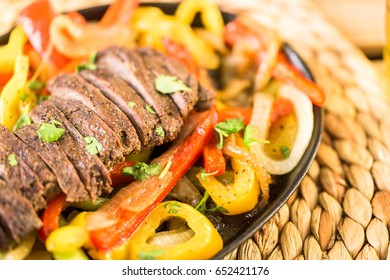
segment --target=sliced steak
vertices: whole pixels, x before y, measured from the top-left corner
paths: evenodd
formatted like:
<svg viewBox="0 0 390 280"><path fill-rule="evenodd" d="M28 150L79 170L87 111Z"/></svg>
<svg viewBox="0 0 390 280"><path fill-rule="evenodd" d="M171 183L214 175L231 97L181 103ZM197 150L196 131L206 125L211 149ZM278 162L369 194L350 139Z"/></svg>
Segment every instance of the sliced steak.
<svg viewBox="0 0 390 280"><path fill-rule="evenodd" d="M89 196L75 168L68 158L64 151L60 147L58 142L47 143L39 139L37 131L40 127L36 124L24 126L16 131L16 135L26 144L37 152L40 156L51 169L55 175L61 189L66 195L67 202L78 202L87 200Z"/></svg>
<svg viewBox="0 0 390 280"><path fill-rule="evenodd" d="M199 97L199 100L195 106L194 110L195 109L197 111L204 111L210 109L214 104L216 100L216 92L206 87L199 84L199 89L198 93Z"/></svg>
<svg viewBox="0 0 390 280"><path fill-rule="evenodd" d="M14 188L19 191L21 195L29 199L33 206L36 211L43 209L46 205L46 202L43 198L43 187L37 176L34 172L20 157L15 154L11 148L1 143L0 144L0 177L4 179L6 183Z"/></svg>
<svg viewBox="0 0 390 280"><path fill-rule="evenodd" d="M149 47L144 47L135 49L136 52L139 53L148 69L152 72L154 77L161 75L175 76L192 89L190 90L180 91L170 94L169 95L175 103L179 110L183 119L186 119L189 113L194 107L198 100L198 82L195 76L189 72L185 66L181 63L168 57L161 52Z"/></svg>
<svg viewBox="0 0 390 280"><path fill-rule="evenodd" d="M4 126L0 125L0 142L7 146L11 148L13 152L23 160L35 173L38 177L44 188L43 195L46 200L50 200L56 196L61 192L56 178L54 174L46 164L41 158L37 152L22 141L12 133L9 129Z"/></svg>
<svg viewBox="0 0 390 280"><path fill-rule="evenodd" d="M0 250L9 250L13 242L19 243L29 235L34 233L41 226L41 222L30 202L2 179L0 179Z"/></svg>
<svg viewBox="0 0 390 280"><path fill-rule="evenodd" d="M97 55L97 64L98 68L106 70L115 75L117 75L134 88L134 89L146 102L153 109L150 113L157 113L160 119L165 132L165 137L164 142L169 142L175 139L182 128L183 120L176 106L169 96L158 93L154 85L154 78L147 69L142 58L137 52L118 47L111 47L101 52Z"/></svg>
<svg viewBox="0 0 390 280"><path fill-rule="evenodd" d="M81 71L80 75L96 87L109 99L124 112L131 121L139 136L143 149L148 149L162 144L165 136L155 130L160 126L162 128L161 123L157 115L151 114L145 109L147 104L130 86L121 79L112 75L104 70L98 70L94 71Z"/></svg>
<svg viewBox="0 0 390 280"><path fill-rule="evenodd" d="M130 121L122 111L109 100L96 88L83 79L80 75L74 74L62 74L50 82L48 86L49 90L53 96L66 99L73 101L79 101L84 105L95 112L119 137L124 150L124 154L127 155L131 153L138 153L141 149L141 144L135 130Z"/></svg>
<svg viewBox="0 0 390 280"><path fill-rule="evenodd" d="M97 156L87 151L87 144L81 135L67 119L63 113L49 100L45 100L38 105L29 113L33 121L38 124L43 123L49 123L55 120L61 123L61 126L66 130L58 141L61 148L75 167L80 177L84 184L86 189L89 193L92 200L96 199L104 192L111 192L111 179L108 170Z"/></svg>
<svg viewBox="0 0 390 280"><path fill-rule="evenodd" d="M13 241L12 240L2 227L1 224L1 220L0 223L0 251L2 250L7 251L11 249L11 245ZM1 210L1 206L0 204L0 208ZM1 195L1 190L0 193Z"/></svg>
<svg viewBox="0 0 390 280"><path fill-rule="evenodd" d="M71 101L54 97L49 100L54 103L56 107L60 109L64 113L66 117L83 137L91 136L98 140L98 141L102 146L102 150L97 155L108 169L125 160L123 156L123 148L118 137L96 113L90 109L86 107L79 101Z"/></svg>

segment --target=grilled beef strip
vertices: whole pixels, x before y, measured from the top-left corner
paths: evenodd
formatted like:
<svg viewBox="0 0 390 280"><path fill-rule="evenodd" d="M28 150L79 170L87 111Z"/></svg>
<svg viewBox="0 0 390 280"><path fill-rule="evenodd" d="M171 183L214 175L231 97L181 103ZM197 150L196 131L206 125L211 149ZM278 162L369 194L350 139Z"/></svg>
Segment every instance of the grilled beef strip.
<svg viewBox="0 0 390 280"><path fill-rule="evenodd" d="M34 233L41 227L41 222L36 213L29 200L21 195L12 187L0 177L0 250L9 250L13 242L19 243L29 235Z"/></svg>
<svg viewBox="0 0 390 280"><path fill-rule="evenodd" d="M2 227L0 223L0 251L2 250L6 251L11 249L12 240L11 239L4 229ZM2 206L0 204L0 210ZM0 193L1 195L1 190Z"/></svg>
<svg viewBox="0 0 390 280"><path fill-rule="evenodd" d="M46 200L50 200L56 196L61 192L56 178L54 174L46 164L41 158L37 152L22 141L13 133L9 129L2 125L0 125L0 142L7 146L11 148L13 152L23 160L35 173L38 177L44 188L43 195Z"/></svg>
<svg viewBox="0 0 390 280"><path fill-rule="evenodd" d="M30 200L35 210L38 211L42 209L46 206L46 202L43 197L43 187L37 176L34 172L20 157L15 154L11 148L1 143L0 144L0 177L4 179L7 183L9 185L21 192L19 193ZM10 161L10 156L15 158L15 162Z"/></svg>
<svg viewBox="0 0 390 280"><path fill-rule="evenodd" d="M61 148L75 167L82 181L92 200L96 199L104 192L112 192L110 175L107 169L98 157L87 151L87 144L81 135L67 119L63 113L49 100L46 100L37 105L30 113L33 122L38 124L43 123L49 123L54 120L59 121L65 130L58 142Z"/></svg>
<svg viewBox="0 0 390 280"><path fill-rule="evenodd" d="M157 76L162 75L174 76L181 80L186 85L192 89L190 90L180 91L170 94L169 95L175 103L179 110L183 119L186 119L189 113L194 107L198 100L198 83L196 77L188 71L186 67L181 63L173 59L169 58L161 52L149 47L144 47L133 50L141 56L146 66L151 73L153 77L153 81Z"/></svg>
<svg viewBox="0 0 390 280"><path fill-rule="evenodd" d="M188 71L186 67L181 63L173 59L171 59L159 51L152 48L144 47L135 49L135 51L139 52L143 58L149 61L146 65L148 65L152 71L158 71L158 68L154 65L160 65L164 66L166 71L172 75L176 76L184 82L192 89L192 93L196 95L196 97L190 95L190 92L184 92L176 93L170 96L175 99L176 105L180 108L182 108L181 102L187 102L187 104L193 104L196 111L203 111L209 109L214 103L216 99L216 92L211 90L211 89L200 83L196 76ZM153 64L150 63L154 60ZM181 97L184 100L180 100ZM182 96L177 96L181 94Z"/></svg>
<svg viewBox="0 0 390 280"><path fill-rule="evenodd" d="M96 113L90 109L84 106L81 102L75 101L71 101L54 97L49 100L54 103L56 107L62 111L66 117L83 137L91 136L97 139L102 146L102 150L97 155L108 169L125 160L123 156L123 148L118 137Z"/></svg>
<svg viewBox="0 0 390 280"><path fill-rule="evenodd" d="M60 147L58 142L47 143L39 139L37 132L39 127L36 123L31 125L27 125L22 127L16 131L16 135L25 143L39 154L42 159L51 169L55 175L61 189L66 195L66 200L69 202L78 202L87 200L89 196L84 185L81 180L75 168L68 158L64 151Z"/></svg>
<svg viewBox="0 0 390 280"><path fill-rule="evenodd" d="M138 153L141 149L141 144L135 130L130 121L122 111L109 100L96 88L83 79L79 74L63 74L58 76L48 84L48 88L53 97L57 97L75 101L79 101L84 105L96 113L118 136L124 149L124 155L127 155L131 153Z"/></svg>
<svg viewBox="0 0 390 280"><path fill-rule="evenodd" d="M98 53L96 60L97 67L100 69L105 69L114 75L118 76L130 85L146 102L154 110L148 113L152 114L156 113L160 118L165 134L164 142L166 143L175 139L183 126L183 120L176 106L169 96L158 93L154 84L154 79L146 67L141 56L137 52L119 47L111 47Z"/></svg>
<svg viewBox="0 0 390 280"><path fill-rule="evenodd" d="M162 128L160 120L155 114L151 114L145 109L147 104L130 86L121 79L112 75L103 69L93 71L87 70L79 72L81 76L96 87L109 99L124 112L131 121L139 136L143 149L148 149L163 144L164 136L155 131L159 126Z"/></svg>
<svg viewBox="0 0 390 280"><path fill-rule="evenodd" d="M216 93L210 89L204 86L199 84L199 89L198 93L199 99L194 109L197 111L203 111L207 110L211 108L215 102L216 98Z"/></svg>

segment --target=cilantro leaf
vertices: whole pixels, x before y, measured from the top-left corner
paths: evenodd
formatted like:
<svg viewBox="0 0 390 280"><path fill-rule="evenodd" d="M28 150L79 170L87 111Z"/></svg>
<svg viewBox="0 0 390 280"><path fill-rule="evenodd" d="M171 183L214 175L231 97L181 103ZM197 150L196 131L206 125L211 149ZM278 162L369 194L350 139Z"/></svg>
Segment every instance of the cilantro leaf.
<svg viewBox="0 0 390 280"><path fill-rule="evenodd" d="M16 166L18 163L16 157L17 156L13 153L10 153L7 158L9 165L12 167Z"/></svg>
<svg viewBox="0 0 390 280"><path fill-rule="evenodd" d="M92 155L95 155L99 153L103 148L102 144L94 137L92 136L87 136L83 138L85 139L84 140L87 144L86 148L88 152Z"/></svg>
<svg viewBox="0 0 390 280"><path fill-rule="evenodd" d="M30 80L27 84L28 89L29 89L34 92L36 92L42 90L44 88L45 84L44 82L37 80Z"/></svg>
<svg viewBox="0 0 390 280"><path fill-rule="evenodd" d="M59 128L55 125L60 125L62 124L58 121L54 120L50 123L41 123L37 132L38 133L38 137L45 142L49 143L53 142L58 141L63 134L65 130L63 128Z"/></svg>
<svg viewBox="0 0 390 280"><path fill-rule="evenodd" d="M23 107L22 112L22 113L14 125L12 129L14 131L15 131L24 126L32 123L32 121L28 114L30 110L30 104L26 105L28 106Z"/></svg>
<svg viewBox="0 0 390 280"><path fill-rule="evenodd" d="M155 164L151 164L149 165L143 162L138 162L133 165L134 166L129 166L122 169L122 174L125 176L131 176L136 180L142 181L146 181L150 176L154 176L158 175L161 171L162 168L159 163Z"/></svg>
<svg viewBox="0 0 390 280"><path fill-rule="evenodd" d="M148 112L152 114L156 114L156 113L151 106L147 104L145 107L145 108Z"/></svg>
<svg viewBox="0 0 390 280"><path fill-rule="evenodd" d="M221 206L217 206L212 208L207 208L206 203L207 205L207 201L210 196L208 192L206 190L203 197L195 209L205 215L205 214L218 211L222 213L228 213L228 212L225 208Z"/></svg>
<svg viewBox="0 0 390 280"><path fill-rule="evenodd" d="M191 91L191 88L184 84L185 83L176 77L177 76L160 75L155 78L155 87L160 93L167 94L171 94L180 91Z"/></svg>
<svg viewBox="0 0 390 280"><path fill-rule="evenodd" d="M135 107L136 105L136 103L134 102L128 102L128 107L131 108Z"/></svg>
<svg viewBox="0 0 390 280"><path fill-rule="evenodd" d="M24 102L25 102L27 97L27 93L26 90L22 90L20 96L20 100Z"/></svg>
<svg viewBox="0 0 390 280"><path fill-rule="evenodd" d="M168 203L164 204L164 208L167 209L169 214L177 214L179 212L179 208L181 207L179 203L177 202L166 202Z"/></svg>
<svg viewBox="0 0 390 280"><path fill-rule="evenodd" d="M244 144L246 145L249 150L250 148L253 144L258 143L267 144L271 142L267 140L257 139L253 136L254 129L258 128L253 126L251 126L253 125L248 124L245 128L243 139Z"/></svg>
<svg viewBox="0 0 390 280"><path fill-rule="evenodd" d="M290 154L290 152L291 152L289 147L287 146L282 146L281 145L280 150L282 154L283 158L288 158Z"/></svg>
<svg viewBox="0 0 390 280"><path fill-rule="evenodd" d="M244 129L244 124L242 119L240 118L235 118L233 119L228 119L222 122L220 122L216 125L214 129L219 135L219 141L217 145L218 149L223 147L223 137L227 137L230 135L229 134L238 132Z"/></svg>
<svg viewBox="0 0 390 280"><path fill-rule="evenodd" d="M93 52L89 57L88 62L86 63L81 64L77 66L76 70L79 72L83 70L96 70L97 68L97 67L95 63L97 54L97 52Z"/></svg>
<svg viewBox="0 0 390 280"><path fill-rule="evenodd" d="M82 64L78 65L76 69L78 73L79 72L83 70L96 70L97 68L95 64L87 63Z"/></svg>
<svg viewBox="0 0 390 280"><path fill-rule="evenodd" d="M165 136L165 134L164 130L162 126L157 126L155 132L156 130L156 133L158 136L163 137Z"/></svg>
<svg viewBox="0 0 390 280"><path fill-rule="evenodd" d="M219 171L218 170L210 173L207 173L204 169L201 173L201 178L203 179L207 179L205 178L209 176L213 176L217 174L218 174Z"/></svg>
<svg viewBox="0 0 390 280"><path fill-rule="evenodd" d="M158 257L159 257L165 253L165 251L164 250L160 250L156 249L157 250L154 250L143 252L142 251L138 253L138 258L142 260L154 260Z"/></svg>

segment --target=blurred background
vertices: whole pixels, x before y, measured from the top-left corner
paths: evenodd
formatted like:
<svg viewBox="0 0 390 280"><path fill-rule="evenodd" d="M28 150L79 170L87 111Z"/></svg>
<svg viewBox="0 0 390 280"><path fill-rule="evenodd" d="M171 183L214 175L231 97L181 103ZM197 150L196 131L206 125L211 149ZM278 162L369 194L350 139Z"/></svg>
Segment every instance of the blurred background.
<svg viewBox="0 0 390 280"><path fill-rule="evenodd" d="M382 54L382 50L385 40L385 14L386 0L313 0L311 1L316 2L323 12L328 21L332 23L339 28L341 32L364 51L370 58L379 58Z"/></svg>
<svg viewBox="0 0 390 280"><path fill-rule="evenodd" d="M320 7L328 21L337 26L342 33L365 52L371 58L379 58L382 54L382 49L385 39L384 25L385 17L385 0L307 0L312 1ZM6 33L14 23L15 16L22 8L34 0L0 0L0 11L2 11L0 19L0 34ZM88 7L94 5L108 4L112 0L51 0L52 4L57 10L78 9ZM288 2L293 0L284 0Z"/></svg>

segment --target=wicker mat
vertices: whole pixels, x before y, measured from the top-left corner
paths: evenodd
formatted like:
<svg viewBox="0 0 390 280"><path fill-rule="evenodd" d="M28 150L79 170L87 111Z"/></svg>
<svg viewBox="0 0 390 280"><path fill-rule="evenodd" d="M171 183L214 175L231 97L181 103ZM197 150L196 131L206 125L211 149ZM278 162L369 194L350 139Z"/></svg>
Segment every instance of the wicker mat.
<svg viewBox="0 0 390 280"><path fill-rule="evenodd" d="M274 217L269 220L253 237L229 255L225 259L320 259L343 260L390 259L389 233L390 227L390 116L390 106L386 98L384 77L359 49L350 42L333 26L328 23L318 8L309 0L260 0L250 1L220 1L227 10L243 13L279 31L281 38L290 43L303 58L326 93L327 99L325 107L325 129L316 159L296 192Z"/></svg>
<svg viewBox="0 0 390 280"><path fill-rule="evenodd" d="M327 22L317 6L309 0L264 0L234 1L222 0L218 1L226 11L245 14L262 23L278 30L283 40L289 42L303 58L310 68L320 86L325 90L327 97L325 109L325 127L320 148L307 176L303 180L296 192L282 208L251 238L227 256L226 259L330 259L338 260L390 259L389 233L390 227L390 118L387 114L390 110L390 105L385 96L385 86L384 77L359 49L350 42L333 26ZM62 8L73 7L82 1L54 1L63 3ZM93 5L95 1L85 1ZM21 0L16 2L31 2Z"/></svg>

